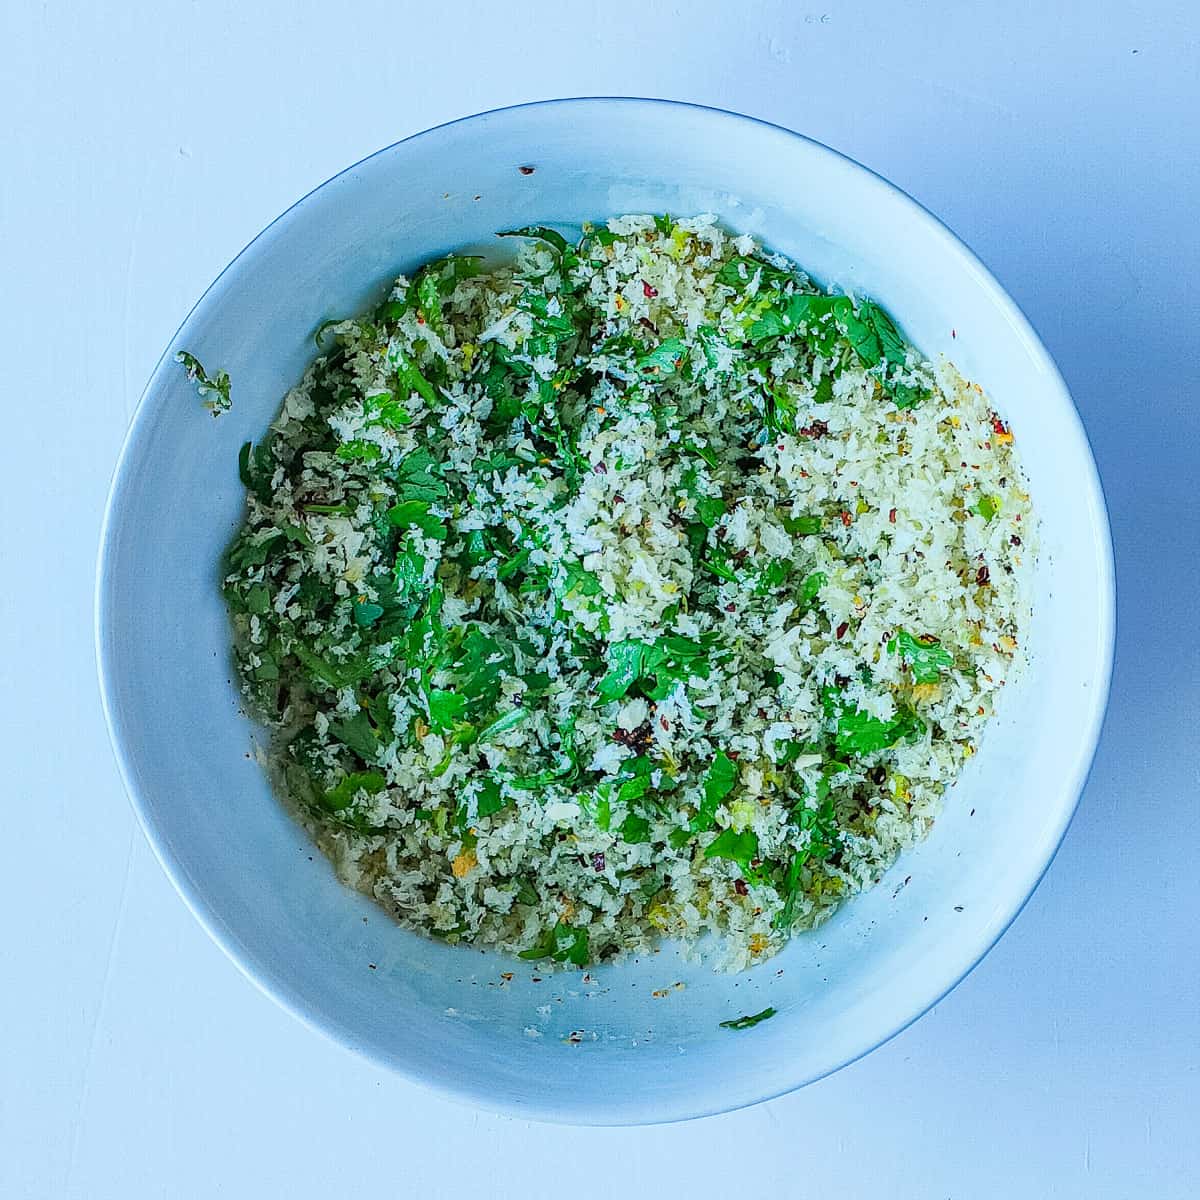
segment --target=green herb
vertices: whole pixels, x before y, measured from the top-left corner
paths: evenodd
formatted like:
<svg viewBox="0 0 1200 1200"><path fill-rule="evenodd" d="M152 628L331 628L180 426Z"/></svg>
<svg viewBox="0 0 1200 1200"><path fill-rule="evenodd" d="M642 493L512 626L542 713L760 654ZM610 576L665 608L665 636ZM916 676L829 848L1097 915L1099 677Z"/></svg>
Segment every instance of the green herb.
<svg viewBox="0 0 1200 1200"><path fill-rule="evenodd" d="M711 529L716 526L726 511L725 501L720 497L702 496L696 503L697 516L706 527Z"/></svg>
<svg viewBox="0 0 1200 1200"><path fill-rule="evenodd" d="M705 776L702 787L703 797L701 804L689 827L691 834L705 832L712 828L718 808L735 786L738 778L738 768L723 750L718 751ZM706 850L706 856L710 856Z"/></svg>
<svg viewBox="0 0 1200 1200"><path fill-rule="evenodd" d="M826 713L836 721L835 744L838 751L844 754L863 756L888 748L903 740L915 740L925 732L927 726L920 716L909 710L902 710L891 721L884 721L844 701L834 688L826 688L822 694Z"/></svg>
<svg viewBox="0 0 1200 1200"><path fill-rule="evenodd" d="M391 351L396 373L398 385L402 396L408 397L416 392L431 408L437 404L437 395L432 385L415 364L405 353L397 348Z"/></svg>
<svg viewBox="0 0 1200 1200"><path fill-rule="evenodd" d="M811 515L803 515L796 517L784 516L780 519L786 532L794 536L808 536L820 533L822 528L822 521L819 516Z"/></svg>
<svg viewBox="0 0 1200 1200"><path fill-rule="evenodd" d="M916 637L901 629L887 644L887 651L892 654L899 653L910 666L915 682L919 684L938 683L943 670L953 666L953 656L932 636Z"/></svg>
<svg viewBox="0 0 1200 1200"><path fill-rule="evenodd" d="M516 707L496 718L479 732L478 738L479 742L487 742L516 727L526 720L530 714L527 709Z"/></svg>
<svg viewBox="0 0 1200 1200"><path fill-rule="evenodd" d="M651 350L638 356L635 363L636 369L641 375L657 379L669 377L676 372L686 352L686 344L681 338L671 338L663 341Z"/></svg>
<svg viewBox="0 0 1200 1200"><path fill-rule="evenodd" d="M638 640L627 640L609 644L606 653L608 670L597 686L597 693L602 703L608 703L621 699L639 678L647 674L660 660L654 648Z"/></svg>
<svg viewBox="0 0 1200 1200"><path fill-rule="evenodd" d="M986 523L990 523L1000 509L1001 503L1000 498L986 495L981 495L971 510L983 518Z"/></svg>
<svg viewBox="0 0 1200 1200"><path fill-rule="evenodd" d="M372 796L386 788L386 778L378 771L350 772L336 785L325 792L321 798L321 802L325 808L331 811L340 811L349 807L360 790Z"/></svg>
<svg viewBox="0 0 1200 1200"><path fill-rule="evenodd" d="M382 448L376 443L363 440L353 440L342 443L338 448L336 454L338 459L342 461L356 461L371 462L379 460L382 455Z"/></svg>
<svg viewBox="0 0 1200 1200"><path fill-rule="evenodd" d="M722 1021L718 1024L720 1028L735 1030L741 1030L750 1028L776 1015L777 1011L774 1007L769 1007L754 1015L746 1015L733 1020Z"/></svg>
<svg viewBox="0 0 1200 1200"><path fill-rule="evenodd" d="M231 407L231 383L229 375L223 370L218 371L215 379L209 376L197 358L188 352L180 350L175 356L175 361L184 367L188 378L197 385L197 392L204 406L216 417Z"/></svg>
<svg viewBox="0 0 1200 1200"><path fill-rule="evenodd" d="M578 966L585 966L589 960L589 939L587 930L559 921L552 927L544 931L533 947L519 953L520 958L530 960L549 958L557 962L569 962Z"/></svg>
<svg viewBox="0 0 1200 1200"><path fill-rule="evenodd" d="M430 727L442 732L448 731L463 714L467 706L467 697L458 692L441 689L434 689L429 691L427 699L427 710Z"/></svg>
<svg viewBox="0 0 1200 1200"><path fill-rule="evenodd" d="M440 466L426 447L420 446L407 453L396 472L397 495L401 501L412 500L430 503L445 499L448 494L447 485L439 474Z"/></svg>
<svg viewBox="0 0 1200 1200"><path fill-rule="evenodd" d="M329 729L335 737L365 761L372 762L376 760L380 751L380 746L369 717L365 712L359 712L343 720L330 722Z"/></svg>
<svg viewBox="0 0 1200 1200"><path fill-rule="evenodd" d="M751 865L759 856L759 846L756 834L751 830L735 831L731 827L721 832L704 850L704 858L721 858L736 862L746 880L758 880L760 873Z"/></svg>
<svg viewBox="0 0 1200 1200"><path fill-rule="evenodd" d="M623 840L630 844L642 844L650 841L649 822L643 817L631 813L625 817L620 828L620 833Z"/></svg>
<svg viewBox="0 0 1200 1200"><path fill-rule="evenodd" d="M440 540L445 540L449 534L442 519L430 512L430 502L419 500L404 500L388 509L386 515L390 524L403 528L418 528L428 536Z"/></svg>
<svg viewBox="0 0 1200 1200"><path fill-rule="evenodd" d="M817 598L822 588L828 584L828 577L824 572L816 571L806 576L801 585L798 595L798 601L801 607L807 607Z"/></svg>
<svg viewBox="0 0 1200 1200"><path fill-rule="evenodd" d="M256 448L251 442L245 442L241 448L238 459L239 477L243 485L263 504L269 504L273 496L271 482L274 469L273 457L269 445L261 442Z"/></svg>
<svg viewBox="0 0 1200 1200"><path fill-rule="evenodd" d="M411 424L413 418L407 408L397 402L393 393L385 391L366 396L364 400L364 412L367 418L367 424L395 430Z"/></svg>
<svg viewBox="0 0 1200 1200"><path fill-rule="evenodd" d="M501 232L496 236L505 237L523 237L543 241L552 247L560 257L569 252L570 246L562 234L546 226L528 226L522 228Z"/></svg>

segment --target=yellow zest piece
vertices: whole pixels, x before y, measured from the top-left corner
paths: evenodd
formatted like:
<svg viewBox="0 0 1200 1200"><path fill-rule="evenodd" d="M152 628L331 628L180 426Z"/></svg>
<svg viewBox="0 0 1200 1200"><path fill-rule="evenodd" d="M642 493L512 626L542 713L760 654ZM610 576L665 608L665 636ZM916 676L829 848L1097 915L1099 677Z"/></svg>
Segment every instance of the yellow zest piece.
<svg viewBox="0 0 1200 1200"><path fill-rule="evenodd" d="M1000 637L999 642L1004 649L1010 653L1014 653L1017 648L1017 643L1015 639L1010 636L1005 635Z"/></svg>
<svg viewBox="0 0 1200 1200"><path fill-rule="evenodd" d="M760 955L767 949L768 943L766 936L760 933L752 934L749 943L750 953L755 956Z"/></svg>
<svg viewBox="0 0 1200 1200"><path fill-rule="evenodd" d="M913 699L919 702L927 702L935 700L939 698L941 693L941 688L939 683L922 683L914 686L912 690Z"/></svg>
<svg viewBox="0 0 1200 1200"><path fill-rule="evenodd" d="M422 740L430 731L430 726L425 722L423 718L417 717L414 723L414 735L418 740Z"/></svg>
<svg viewBox="0 0 1200 1200"><path fill-rule="evenodd" d="M561 917L564 922L568 922L574 918L576 911L576 907L570 898L564 900L561 912Z"/></svg>
<svg viewBox="0 0 1200 1200"><path fill-rule="evenodd" d="M627 302L623 296L619 293L614 296L614 306L617 311L623 311L626 306L627 308Z"/></svg>
<svg viewBox="0 0 1200 1200"><path fill-rule="evenodd" d="M452 872L455 877L460 879L466 877L478 864L478 859L475 850L468 850L460 853L452 861Z"/></svg>
<svg viewBox="0 0 1200 1200"><path fill-rule="evenodd" d="M993 434L994 440L1000 444L1008 444L1013 442L1013 437L1012 432L998 432Z"/></svg>

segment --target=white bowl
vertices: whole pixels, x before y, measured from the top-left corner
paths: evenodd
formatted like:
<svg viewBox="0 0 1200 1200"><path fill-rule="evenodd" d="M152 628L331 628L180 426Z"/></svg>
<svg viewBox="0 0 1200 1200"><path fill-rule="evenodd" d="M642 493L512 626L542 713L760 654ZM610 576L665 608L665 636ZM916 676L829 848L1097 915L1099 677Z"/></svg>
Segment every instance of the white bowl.
<svg viewBox="0 0 1200 1200"><path fill-rule="evenodd" d="M940 999L991 947L1030 895L1064 835L1090 764L1107 697L1113 634L1113 578L1108 524L1094 463L1064 382L1025 318L982 264L938 221L887 182L829 149L786 130L721 111L644 99L579 99L524 106L463 119L386 148L321 186L278 219L233 261L193 309L154 372L128 435L110 498L99 561L97 635L102 691L116 751L137 814L164 867L199 920L250 978L300 1018L352 1048L448 1094L525 1116L584 1123L659 1122L736 1108L814 1081L882 1043ZM396 273L517 226L640 212L711 213L798 261L818 279L879 297L928 356L949 355L1012 422L1040 516L1042 545L1029 665L924 844L904 857L881 884L767 963L734 977L683 961L672 947L641 961L593 969L589 986L576 974L545 974L489 953L440 945L399 929L365 898L345 888L273 796L248 751L255 735L232 682L229 631L218 585L220 559L243 511L236 459L242 442L258 438L314 352L311 333L325 318L361 311ZM214 422L172 358L182 347L233 376L234 409ZM717 1022L774 1006L778 1015L746 1031L720 1029Z"/></svg>

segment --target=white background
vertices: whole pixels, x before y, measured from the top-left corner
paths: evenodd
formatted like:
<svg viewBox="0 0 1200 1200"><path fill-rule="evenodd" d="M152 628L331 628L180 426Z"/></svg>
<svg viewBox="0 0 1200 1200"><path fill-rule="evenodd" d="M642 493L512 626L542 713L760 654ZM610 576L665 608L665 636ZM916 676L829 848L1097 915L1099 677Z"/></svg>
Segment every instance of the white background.
<svg viewBox="0 0 1200 1200"><path fill-rule="evenodd" d="M1200 1186L1200 746L1196 717L1200 695L1200 403L1200 17L1193 2L830 0L377 3L0 0L0 706L0 1197L522 1197L756 1196L865 1198L1192 1197ZM458 1108L377 1070L303 1028L244 981L183 908L137 832L108 748L94 681L90 604L94 551L111 465L144 380L191 303L241 246L291 202L343 166L404 135L473 111L535 98L596 93L669 96L747 111L811 134L885 174L939 214L985 259L1031 317L1070 383L1092 439L1111 506L1119 576L1121 627L1112 705L1093 775L1063 849L1026 911L986 961L931 1014L869 1058L796 1095L733 1115L654 1130L581 1130L533 1125Z"/></svg>

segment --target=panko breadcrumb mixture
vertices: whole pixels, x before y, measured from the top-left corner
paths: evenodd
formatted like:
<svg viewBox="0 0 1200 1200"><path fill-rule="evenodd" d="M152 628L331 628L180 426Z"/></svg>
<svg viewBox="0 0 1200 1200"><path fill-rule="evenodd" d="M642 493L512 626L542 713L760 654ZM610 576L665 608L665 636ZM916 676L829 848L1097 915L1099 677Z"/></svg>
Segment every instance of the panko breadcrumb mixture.
<svg viewBox="0 0 1200 1200"><path fill-rule="evenodd" d="M515 263L491 268L475 257L446 257L400 279L374 313L321 328L320 352L261 443L242 449L247 518L229 553L224 592L233 615L237 664L255 711L274 732L270 764L277 783L347 882L377 899L400 923L435 937L578 966L674 940L719 934L729 969L761 961L880 877L904 847L925 834L1020 659L1029 622L1035 525L1010 430L979 388L921 358L877 303L821 290L793 264L704 218L623 216L570 240L548 227L518 230Z"/></svg>

